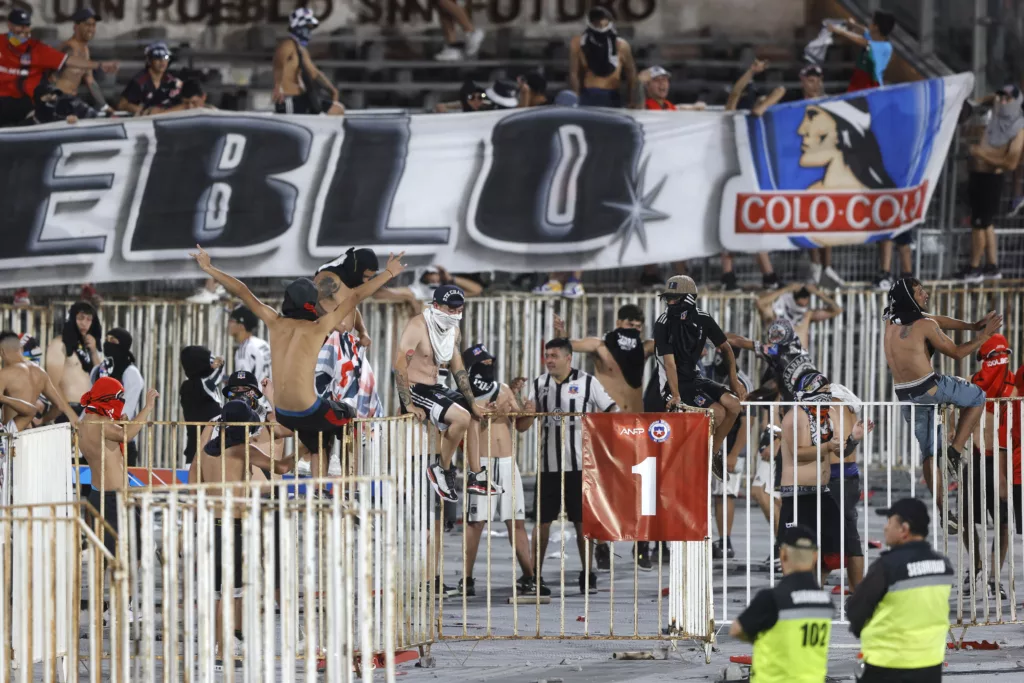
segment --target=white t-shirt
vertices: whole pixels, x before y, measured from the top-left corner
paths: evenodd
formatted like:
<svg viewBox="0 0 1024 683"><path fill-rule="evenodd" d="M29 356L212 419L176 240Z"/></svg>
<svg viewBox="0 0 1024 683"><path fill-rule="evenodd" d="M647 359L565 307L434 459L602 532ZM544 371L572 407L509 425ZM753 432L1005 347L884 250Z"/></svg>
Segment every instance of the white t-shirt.
<svg viewBox="0 0 1024 683"><path fill-rule="evenodd" d="M236 349L234 360L234 371L244 370L253 373L261 385L264 378L271 378L271 353L270 346L266 341L254 336L250 336Z"/></svg>

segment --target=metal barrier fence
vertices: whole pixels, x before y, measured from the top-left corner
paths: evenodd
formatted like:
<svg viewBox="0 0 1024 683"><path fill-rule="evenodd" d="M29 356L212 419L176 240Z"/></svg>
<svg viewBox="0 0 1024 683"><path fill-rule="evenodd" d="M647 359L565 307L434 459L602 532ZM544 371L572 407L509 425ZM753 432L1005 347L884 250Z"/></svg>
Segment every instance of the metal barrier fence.
<svg viewBox="0 0 1024 683"><path fill-rule="evenodd" d="M1024 542L1013 538L1024 531L1017 521L1024 507L1024 491L1020 483L1021 426L1024 422L1024 398L989 400L964 448L961 473L957 478L944 466L945 458L923 462L921 447L911 425L928 415L935 451L945 454L954 441L953 433L964 413L951 407L881 402L814 404L745 404L744 424L749 444L757 444L758 431L771 423L782 429L769 435L766 449L748 448L746 462L738 466L731 486L719 486L713 495L718 539L715 543L715 622L718 626L735 618L758 590L775 584L780 579L775 541L777 524L804 523L816 528L820 549L818 566L830 579L834 594L848 596L851 583L859 581L874 555L882 550L880 518L871 513L905 496L926 499L933 522L929 542L952 560L957 572L951 600L950 626L963 627L1019 623L1017 587L1024 564ZM873 422L874 430L866 430L855 457L859 474L829 478L828 468L819 467L809 480L805 469L797 479L797 420L783 425L783 415L803 410L812 424L823 410L843 444L857 421ZM780 513L780 499L788 493L781 487L809 486L809 505L792 504L792 516ZM811 462L836 463L841 459L819 440ZM845 596L837 600L836 623L846 622ZM785 459L794 478L785 478L776 470ZM729 555L732 540L742 541L735 562ZM825 565L828 548L838 548L832 568ZM761 457L769 458L761 468L771 472L766 476L753 465ZM931 492L935 489L943 493L941 500Z"/></svg>

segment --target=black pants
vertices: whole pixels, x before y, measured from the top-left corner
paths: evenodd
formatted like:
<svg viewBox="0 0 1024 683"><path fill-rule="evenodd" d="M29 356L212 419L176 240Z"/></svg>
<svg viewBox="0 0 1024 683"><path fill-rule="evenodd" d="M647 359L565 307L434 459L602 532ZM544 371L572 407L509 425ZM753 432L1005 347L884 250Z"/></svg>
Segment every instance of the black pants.
<svg viewBox="0 0 1024 683"><path fill-rule="evenodd" d="M13 126L28 125L27 117L35 110L31 99L26 97L22 98L0 97L0 127L8 127Z"/></svg>
<svg viewBox="0 0 1024 683"><path fill-rule="evenodd" d="M916 669L897 669L873 666L865 663L865 669L860 679L860 683L934 683L942 680L942 665Z"/></svg>

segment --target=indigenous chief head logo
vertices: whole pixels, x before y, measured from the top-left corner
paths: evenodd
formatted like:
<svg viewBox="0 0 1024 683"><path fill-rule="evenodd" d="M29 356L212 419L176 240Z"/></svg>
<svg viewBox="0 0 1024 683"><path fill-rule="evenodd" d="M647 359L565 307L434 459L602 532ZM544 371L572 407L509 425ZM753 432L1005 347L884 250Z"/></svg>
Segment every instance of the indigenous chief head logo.
<svg viewBox="0 0 1024 683"><path fill-rule="evenodd" d="M651 440L657 443L661 443L665 441L670 437L671 431L668 423L662 420L658 420L651 424L648 429L648 433Z"/></svg>
<svg viewBox="0 0 1024 683"><path fill-rule="evenodd" d="M738 115L735 122L741 174L728 181L723 195L720 236L725 248L747 251L862 243L886 239L921 222L954 133L956 117L972 85L970 78L949 77L896 85L855 93L782 104L770 108L761 117Z"/></svg>

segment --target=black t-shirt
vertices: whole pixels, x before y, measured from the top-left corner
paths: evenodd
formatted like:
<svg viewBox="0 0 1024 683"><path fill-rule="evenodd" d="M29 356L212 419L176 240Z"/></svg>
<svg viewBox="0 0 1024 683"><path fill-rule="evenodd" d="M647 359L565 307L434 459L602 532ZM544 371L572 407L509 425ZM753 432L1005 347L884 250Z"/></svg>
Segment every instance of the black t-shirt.
<svg viewBox="0 0 1024 683"><path fill-rule="evenodd" d="M784 577L774 588L763 589L757 593L743 613L737 619L744 633L752 639L776 625L780 610L794 608L793 593L800 591L821 591L812 572L798 572Z"/></svg>
<svg viewBox="0 0 1024 683"><path fill-rule="evenodd" d="M617 328L607 333L603 339L606 347L619 366L624 378L631 387L638 388L642 386L645 364L646 360L643 341L638 330Z"/></svg>
<svg viewBox="0 0 1024 683"><path fill-rule="evenodd" d="M727 341L726 336L717 323L706 311L695 307L684 308L682 313L667 311L660 316L654 326L654 339L657 353L662 356L673 355L680 383L690 383L700 375L698 365L708 339L716 348Z"/></svg>
<svg viewBox="0 0 1024 683"><path fill-rule="evenodd" d="M143 69L127 84L121 96L132 104L139 105L144 109L155 107L170 107L180 102L181 81L168 71L164 72L159 86L155 85L147 70Z"/></svg>

